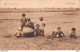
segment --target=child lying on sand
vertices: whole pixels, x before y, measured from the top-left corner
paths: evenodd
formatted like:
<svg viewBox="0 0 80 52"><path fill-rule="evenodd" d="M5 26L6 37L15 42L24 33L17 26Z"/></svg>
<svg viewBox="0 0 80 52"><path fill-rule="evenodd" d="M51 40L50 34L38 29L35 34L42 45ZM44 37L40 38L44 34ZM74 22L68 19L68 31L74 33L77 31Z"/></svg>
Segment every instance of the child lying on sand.
<svg viewBox="0 0 80 52"><path fill-rule="evenodd" d="M28 18L27 23L25 25L26 27L30 27L30 28L34 29L34 24L31 20L31 18Z"/></svg>
<svg viewBox="0 0 80 52"><path fill-rule="evenodd" d="M14 36L18 37L16 38L22 37L23 33L21 31L21 27L18 27L18 28Z"/></svg>

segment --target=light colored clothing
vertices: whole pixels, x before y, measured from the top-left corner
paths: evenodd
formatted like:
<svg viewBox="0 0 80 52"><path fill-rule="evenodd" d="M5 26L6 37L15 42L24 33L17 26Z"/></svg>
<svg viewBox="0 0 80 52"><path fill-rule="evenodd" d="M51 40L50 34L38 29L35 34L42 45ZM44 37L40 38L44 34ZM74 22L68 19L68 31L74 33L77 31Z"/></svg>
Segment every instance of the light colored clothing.
<svg viewBox="0 0 80 52"><path fill-rule="evenodd" d="M39 26L40 24L40 29L43 30L45 29L45 22L44 21L40 21Z"/></svg>
<svg viewBox="0 0 80 52"><path fill-rule="evenodd" d="M17 36L19 36L23 33L21 31L17 30L15 34Z"/></svg>
<svg viewBox="0 0 80 52"><path fill-rule="evenodd" d="M21 23L24 24L27 22L27 18L21 18Z"/></svg>

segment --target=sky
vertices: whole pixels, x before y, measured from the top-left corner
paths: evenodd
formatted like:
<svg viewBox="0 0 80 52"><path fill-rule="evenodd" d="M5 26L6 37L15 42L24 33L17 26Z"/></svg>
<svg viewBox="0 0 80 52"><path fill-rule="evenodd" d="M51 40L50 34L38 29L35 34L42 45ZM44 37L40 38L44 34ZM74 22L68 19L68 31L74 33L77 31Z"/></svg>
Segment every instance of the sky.
<svg viewBox="0 0 80 52"><path fill-rule="evenodd" d="M0 0L0 8L46 8L44 7L49 8L71 8L69 7L76 8L80 8L80 0Z"/></svg>

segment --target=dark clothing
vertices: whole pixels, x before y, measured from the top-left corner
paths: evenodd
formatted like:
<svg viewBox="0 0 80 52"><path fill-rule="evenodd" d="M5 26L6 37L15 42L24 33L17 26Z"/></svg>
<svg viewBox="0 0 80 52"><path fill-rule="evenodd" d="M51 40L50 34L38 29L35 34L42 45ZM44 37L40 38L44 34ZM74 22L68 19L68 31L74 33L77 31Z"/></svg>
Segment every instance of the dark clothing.
<svg viewBox="0 0 80 52"><path fill-rule="evenodd" d="M77 36L70 34L71 39L72 38L75 38Z"/></svg>
<svg viewBox="0 0 80 52"><path fill-rule="evenodd" d="M44 37L44 30L39 29L35 29L36 35L36 36L40 36Z"/></svg>
<svg viewBox="0 0 80 52"><path fill-rule="evenodd" d="M44 36L44 30L41 30L40 32L41 36L45 37Z"/></svg>
<svg viewBox="0 0 80 52"><path fill-rule="evenodd" d="M23 28L25 25L26 24L21 24L21 33L23 29Z"/></svg>
<svg viewBox="0 0 80 52"><path fill-rule="evenodd" d="M34 29L34 25L32 21L30 21L24 26L32 28L33 29Z"/></svg>
<svg viewBox="0 0 80 52"><path fill-rule="evenodd" d="M21 23L23 24L27 23L27 18L21 18Z"/></svg>
<svg viewBox="0 0 80 52"><path fill-rule="evenodd" d="M52 32L52 37L55 37L55 31Z"/></svg>
<svg viewBox="0 0 80 52"><path fill-rule="evenodd" d="M56 36L57 34L59 38L64 37L64 34L61 30L60 32L56 32L55 35Z"/></svg>
<svg viewBox="0 0 80 52"><path fill-rule="evenodd" d="M41 34L41 30L39 29L35 29L37 37L38 36L42 35Z"/></svg>
<svg viewBox="0 0 80 52"><path fill-rule="evenodd" d="M27 22L27 18L21 18L21 30L22 32L23 28Z"/></svg>
<svg viewBox="0 0 80 52"><path fill-rule="evenodd" d="M70 38L76 38L76 34L72 32L70 35Z"/></svg>

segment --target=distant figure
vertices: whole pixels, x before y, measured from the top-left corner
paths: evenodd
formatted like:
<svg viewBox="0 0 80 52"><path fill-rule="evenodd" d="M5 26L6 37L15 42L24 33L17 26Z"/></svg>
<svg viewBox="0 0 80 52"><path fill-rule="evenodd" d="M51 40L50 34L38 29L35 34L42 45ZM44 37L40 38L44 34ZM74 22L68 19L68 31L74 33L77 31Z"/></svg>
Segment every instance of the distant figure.
<svg viewBox="0 0 80 52"><path fill-rule="evenodd" d="M23 28L27 22L27 19L25 18L25 14L22 14L21 23L21 30L22 32Z"/></svg>
<svg viewBox="0 0 80 52"><path fill-rule="evenodd" d="M28 27L29 27L33 29L34 29L34 24L29 17L25 26Z"/></svg>
<svg viewBox="0 0 80 52"><path fill-rule="evenodd" d="M41 17L39 19L40 21L40 25L39 23L40 26L41 34L44 38L44 34L45 24L44 19L45 18Z"/></svg>
<svg viewBox="0 0 80 52"><path fill-rule="evenodd" d="M41 36L41 34L40 25L38 24L36 24L36 27L35 32L36 36Z"/></svg>
<svg viewBox="0 0 80 52"><path fill-rule="evenodd" d="M72 28L71 31L70 38L76 38L76 28Z"/></svg>
<svg viewBox="0 0 80 52"><path fill-rule="evenodd" d="M57 30L56 34L55 32L55 37L61 38L66 36L64 34L61 30L61 27L58 27Z"/></svg>

